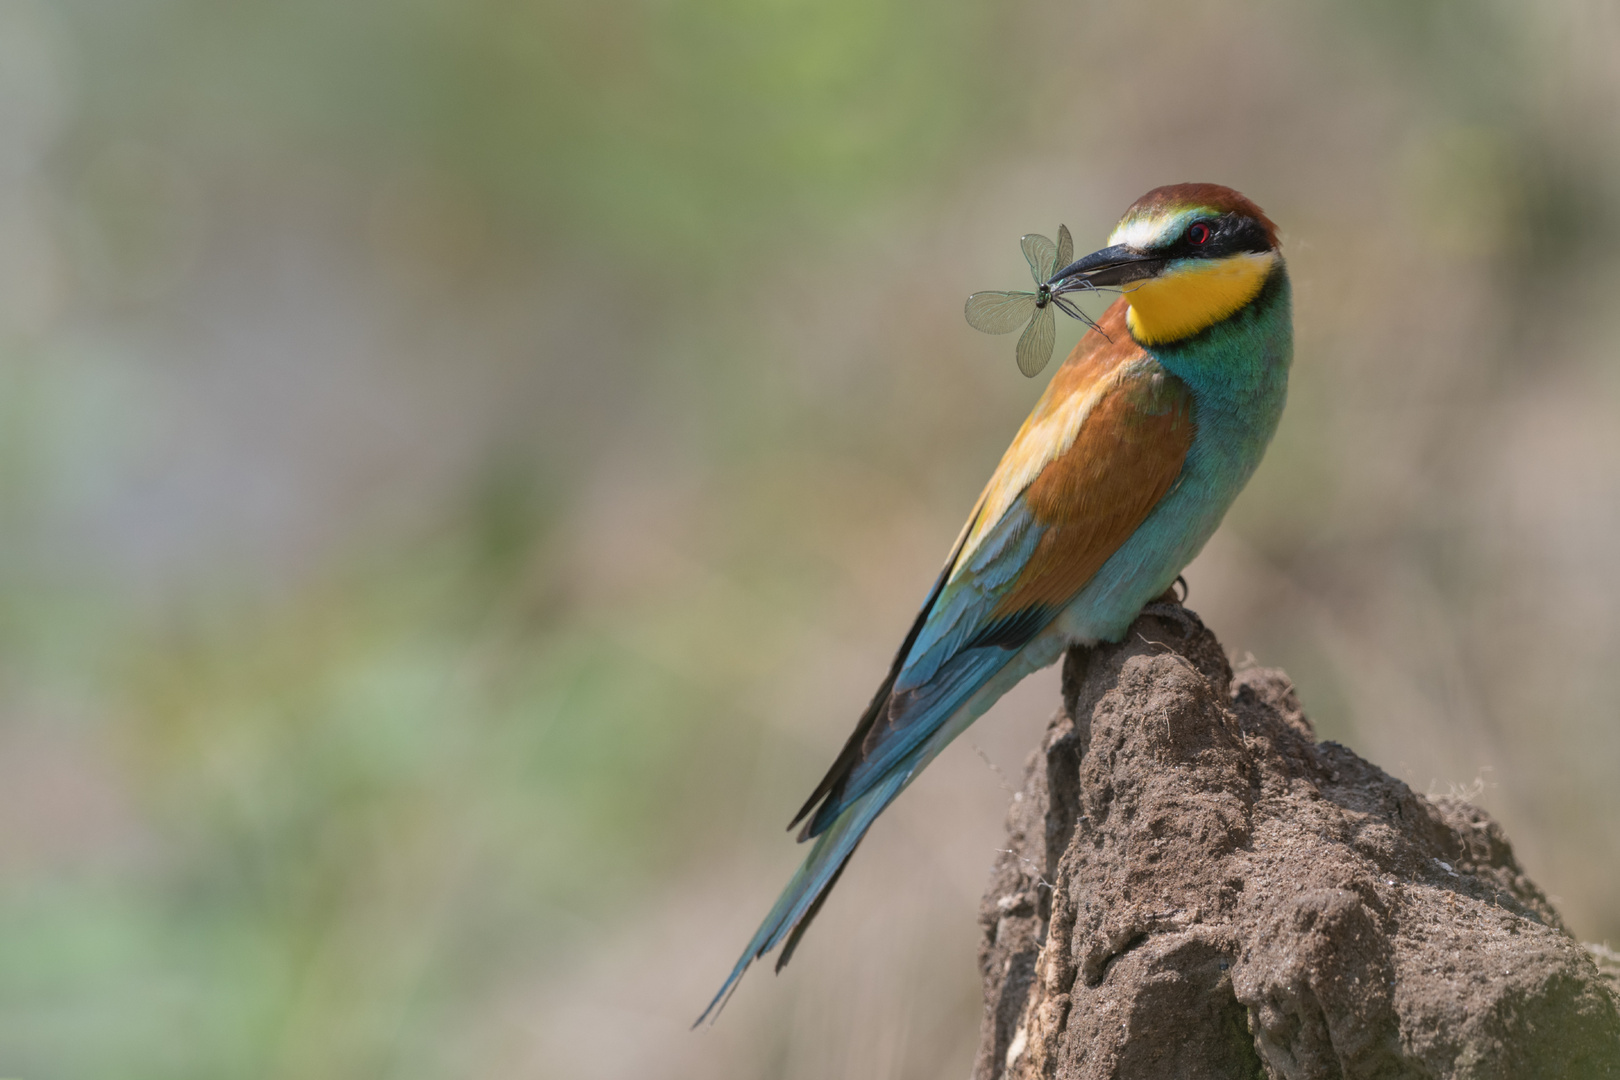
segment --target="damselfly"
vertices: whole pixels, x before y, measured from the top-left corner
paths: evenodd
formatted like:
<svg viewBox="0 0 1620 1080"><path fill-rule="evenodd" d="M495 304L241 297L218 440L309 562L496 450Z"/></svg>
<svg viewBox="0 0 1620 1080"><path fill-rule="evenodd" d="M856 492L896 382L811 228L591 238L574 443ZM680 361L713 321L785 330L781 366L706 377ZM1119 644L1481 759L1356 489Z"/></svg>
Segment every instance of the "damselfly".
<svg viewBox="0 0 1620 1080"><path fill-rule="evenodd" d="M1034 377L1048 364L1055 344L1055 308L1095 328L1095 323L1072 303L1054 291L1051 279L1055 270L1069 265L1073 259L1073 240L1066 226L1060 225L1057 243L1042 235L1032 234L1021 237L1021 245L1036 285L1034 292L981 291L973 294L966 300L965 315L968 323L979 331L992 334L1007 334L1022 325L1024 329L1016 348L1017 364L1025 376Z"/></svg>

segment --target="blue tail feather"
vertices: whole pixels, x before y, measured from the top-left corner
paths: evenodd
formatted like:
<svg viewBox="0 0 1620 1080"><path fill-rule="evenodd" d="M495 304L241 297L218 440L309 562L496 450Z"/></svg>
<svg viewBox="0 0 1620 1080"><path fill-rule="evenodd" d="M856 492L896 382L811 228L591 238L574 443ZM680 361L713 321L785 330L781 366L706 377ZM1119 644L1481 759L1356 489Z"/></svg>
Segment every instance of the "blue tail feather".
<svg viewBox="0 0 1620 1080"><path fill-rule="evenodd" d="M805 833L816 837L872 790L880 788L895 771L909 771L920 750L962 705L1009 663L1016 652L998 645L962 652L936 673L933 682L910 692L904 724L869 756L853 764L843 782L833 787L825 803L815 812Z"/></svg>
<svg viewBox="0 0 1620 1080"><path fill-rule="evenodd" d="M724 1002L750 964L792 935L777 965L777 971L786 963L803 932L818 911L821 902L874 820L906 785L912 771L909 762L896 769L843 810L827 830L823 832L754 935L728 977L693 1027L717 1015Z"/></svg>

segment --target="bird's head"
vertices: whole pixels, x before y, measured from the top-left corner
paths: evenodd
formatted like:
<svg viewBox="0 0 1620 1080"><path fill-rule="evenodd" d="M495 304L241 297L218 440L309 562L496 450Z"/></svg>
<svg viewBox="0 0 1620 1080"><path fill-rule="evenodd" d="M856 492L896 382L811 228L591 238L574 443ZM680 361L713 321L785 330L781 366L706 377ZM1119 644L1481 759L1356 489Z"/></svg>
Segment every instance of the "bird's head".
<svg viewBox="0 0 1620 1080"><path fill-rule="evenodd" d="M1222 185L1189 183L1161 187L1147 193L1128 209L1109 239L1109 246L1058 270L1051 279L1055 292L1064 293L1095 287L1120 287L1131 306L1126 319L1133 336L1144 345L1164 344L1187 338L1235 314L1253 301L1280 260L1276 228L1259 207L1239 193Z"/></svg>

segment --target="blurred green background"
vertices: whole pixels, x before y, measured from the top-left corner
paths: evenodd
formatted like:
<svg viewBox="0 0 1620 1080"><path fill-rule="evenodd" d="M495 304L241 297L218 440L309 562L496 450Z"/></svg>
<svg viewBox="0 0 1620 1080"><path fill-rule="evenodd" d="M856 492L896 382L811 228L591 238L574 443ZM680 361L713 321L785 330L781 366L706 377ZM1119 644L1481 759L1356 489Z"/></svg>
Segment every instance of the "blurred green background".
<svg viewBox="0 0 1620 1080"><path fill-rule="evenodd" d="M1620 16L1610 0L1068 4L1047 0L625 0L567 4L502 0L0 0L0 1074L22 1078L928 1077L966 1073L978 1035L975 906L998 842L1007 795L1057 698L1055 672L1031 680L954 747L880 823L786 974L755 970L714 1029L686 1031L800 854L780 829L848 733L1000 451L1041 388L1014 369L1010 340L977 336L960 317L965 294L1025 280L1016 237L1066 222L1089 251L1136 195L1161 183L1208 179L1243 189L1281 224L1296 283L1298 348L1291 404L1269 458L1189 577L1192 601L1234 654L1289 669L1319 727L1425 791L1467 790L1505 824L1523 861L1585 940L1620 940L1620 195Z"/></svg>

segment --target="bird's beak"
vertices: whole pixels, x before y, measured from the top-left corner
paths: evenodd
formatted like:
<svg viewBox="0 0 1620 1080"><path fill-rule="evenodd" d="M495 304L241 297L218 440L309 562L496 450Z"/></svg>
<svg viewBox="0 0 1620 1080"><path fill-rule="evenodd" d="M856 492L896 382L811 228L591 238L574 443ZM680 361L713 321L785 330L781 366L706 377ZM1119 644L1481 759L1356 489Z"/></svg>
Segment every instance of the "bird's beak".
<svg viewBox="0 0 1620 1080"><path fill-rule="evenodd" d="M1059 294L1100 286L1117 286L1156 276L1164 270L1170 260L1123 245L1116 245L1095 252L1057 270L1049 280L1054 292Z"/></svg>

